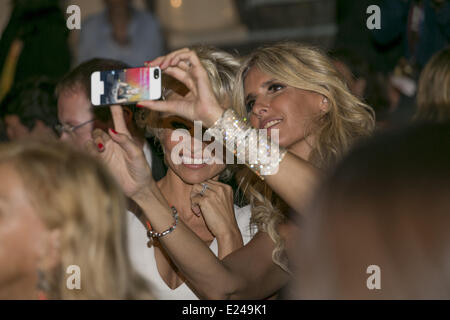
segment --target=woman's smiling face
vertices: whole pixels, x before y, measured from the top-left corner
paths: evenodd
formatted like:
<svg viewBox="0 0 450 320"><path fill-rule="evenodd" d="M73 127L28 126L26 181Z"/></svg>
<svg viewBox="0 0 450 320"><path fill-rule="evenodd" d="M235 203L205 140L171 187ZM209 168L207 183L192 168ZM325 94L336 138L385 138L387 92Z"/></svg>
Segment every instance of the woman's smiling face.
<svg viewBox="0 0 450 320"><path fill-rule="evenodd" d="M179 176L185 183L192 184L200 183L218 176L226 167L223 159L215 159L215 153L211 155L209 151L205 152L205 148L212 142L203 142L204 128L198 128L194 130L194 123L177 116L167 114L163 114L161 118L161 124L163 129L160 138L164 149L165 157L165 161L169 168ZM167 99L181 98L177 93L173 93ZM194 131L198 131L197 135L200 140L194 139ZM181 146L187 147L189 144L190 150ZM178 165L178 159L182 160Z"/></svg>
<svg viewBox="0 0 450 320"><path fill-rule="evenodd" d="M314 129L314 123L324 106L322 95L314 92L296 88L287 85L255 67L252 67L247 74L244 83L245 103L249 116L251 125L256 128L267 129L269 136L272 129L279 129L279 143L281 147L290 148L301 142L310 135Z"/></svg>

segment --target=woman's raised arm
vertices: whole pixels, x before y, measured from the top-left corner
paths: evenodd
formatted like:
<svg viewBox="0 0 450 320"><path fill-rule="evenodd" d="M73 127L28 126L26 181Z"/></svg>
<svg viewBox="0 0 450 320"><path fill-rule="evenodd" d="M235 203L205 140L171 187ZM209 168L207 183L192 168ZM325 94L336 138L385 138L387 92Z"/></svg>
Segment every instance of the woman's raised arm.
<svg viewBox="0 0 450 320"><path fill-rule="evenodd" d="M205 127L217 126L217 121L224 115L224 110L220 106L215 97L206 72L195 52L188 49L181 49L166 56L160 57L151 62L150 66L160 66L164 72L184 83L190 91L185 97L168 101L142 101L138 105L154 110L173 113L191 120L201 120ZM306 161L288 152L279 164L277 173L263 176L271 188L292 208L298 212L303 212L320 178L320 174L318 170ZM229 128L229 124L227 128L219 128L226 132ZM238 125L245 127L244 123Z"/></svg>

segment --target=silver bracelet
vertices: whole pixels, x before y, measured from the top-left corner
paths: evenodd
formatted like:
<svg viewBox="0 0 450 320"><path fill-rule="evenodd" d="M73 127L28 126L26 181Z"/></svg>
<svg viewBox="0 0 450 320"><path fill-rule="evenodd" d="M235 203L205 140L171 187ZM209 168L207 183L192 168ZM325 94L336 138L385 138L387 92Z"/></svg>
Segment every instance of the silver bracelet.
<svg viewBox="0 0 450 320"><path fill-rule="evenodd" d="M258 130L253 128L246 122L241 119L233 109L229 108L222 115L208 130L211 136L222 137L226 148L233 152L239 163L245 164L263 180L265 175L277 174L279 164L282 160L287 152L287 150L281 147L264 134L260 134L265 130Z"/></svg>
<svg viewBox="0 0 450 320"><path fill-rule="evenodd" d="M173 216L175 220L174 224L168 229L160 233L152 230L148 230L147 233L148 237L151 238L160 238L170 233L175 230L177 225L178 219L178 213L175 207L173 206L171 207Z"/></svg>

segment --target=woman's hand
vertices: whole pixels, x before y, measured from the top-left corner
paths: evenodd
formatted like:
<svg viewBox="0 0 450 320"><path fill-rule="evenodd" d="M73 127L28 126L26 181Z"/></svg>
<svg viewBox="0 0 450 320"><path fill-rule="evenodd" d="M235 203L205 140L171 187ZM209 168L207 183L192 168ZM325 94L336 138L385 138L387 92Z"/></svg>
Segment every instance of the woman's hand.
<svg viewBox="0 0 450 320"><path fill-rule="evenodd" d="M205 183L208 188L204 189L203 184L195 184L191 192L191 206L194 213L198 216L202 215L208 228L215 237L220 241L222 240L227 241L233 238L233 244L239 247L243 245L242 238L235 216L233 201L233 191L231 187L225 184L213 180L209 180Z"/></svg>
<svg viewBox="0 0 450 320"><path fill-rule="evenodd" d="M154 101L150 100L139 102L139 105L153 110L172 113L192 121L197 120L202 121L205 127L211 127L224 111L217 101L209 81L208 75L195 52L186 48L171 53L165 56L160 57L148 64L152 67L159 66L167 74L175 78L184 84L190 91L185 97L177 99L175 98L168 101Z"/></svg>
<svg viewBox="0 0 450 320"><path fill-rule="evenodd" d="M207 188L205 189L202 184L195 184L191 192L191 206L194 213L198 216L202 215L208 228L217 239L219 252L218 255L220 260L237 249L243 246L243 240L235 216L233 201L233 191L231 187L225 184L210 179L206 183Z"/></svg>
<svg viewBox="0 0 450 320"><path fill-rule="evenodd" d="M111 111L115 129L109 129L107 133L99 129L94 130L92 134L92 140L87 141L87 148L91 154L102 160L106 164L121 186L126 196L134 198L146 192L148 187L153 185L154 181L151 174L151 170L145 158L142 147L137 144L128 131L123 115L123 111L121 106L111 106Z"/></svg>

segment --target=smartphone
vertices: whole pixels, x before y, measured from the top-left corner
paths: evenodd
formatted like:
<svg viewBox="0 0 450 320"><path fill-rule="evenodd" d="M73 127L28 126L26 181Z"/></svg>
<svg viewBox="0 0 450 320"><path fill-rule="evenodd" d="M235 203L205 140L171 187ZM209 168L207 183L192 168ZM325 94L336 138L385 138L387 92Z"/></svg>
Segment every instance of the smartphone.
<svg viewBox="0 0 450 320"><path fill-rule="evenodd" d="M156 100L161 98L161 81L162 75L159 67L142 67L140 68L132 68L119 70L101 71L94 72L91 76L91 101L94 106L110 105L115 104L130 104L145 100Z"/></svg>

